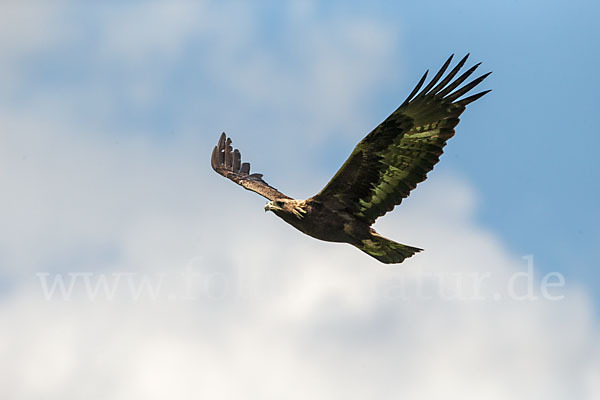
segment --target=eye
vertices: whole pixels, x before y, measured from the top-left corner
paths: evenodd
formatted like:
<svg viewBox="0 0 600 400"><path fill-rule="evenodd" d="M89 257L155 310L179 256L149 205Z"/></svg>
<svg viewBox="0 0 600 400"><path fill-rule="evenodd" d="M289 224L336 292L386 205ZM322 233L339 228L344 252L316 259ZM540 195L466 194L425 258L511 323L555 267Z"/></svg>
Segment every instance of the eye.
<svg viewBox="0 0 600 400"><path fill-rule="evenodd" d="M283 206L283 202L281 201L276 201L275 204L276 206L281 207Z"/></svg>

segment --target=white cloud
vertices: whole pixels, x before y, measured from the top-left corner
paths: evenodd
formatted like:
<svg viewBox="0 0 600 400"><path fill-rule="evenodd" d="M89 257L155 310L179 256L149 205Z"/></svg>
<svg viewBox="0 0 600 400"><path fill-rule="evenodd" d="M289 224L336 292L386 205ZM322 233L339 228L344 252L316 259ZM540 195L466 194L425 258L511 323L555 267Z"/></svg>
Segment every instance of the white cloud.
<svg viewBox="0 0 600 400"><path fill-rule="evenodd" d="M3 34L0 38L0 48L4 55L18 52L21 53L47 45L59 37L55 23L57 15L56 11L60 9L55 6L63 2L55 2L54 7L42 2L35 3L31 2L22 3L18 2L3 2L0 6L2 12L0 15L0 22Z"/></svg>
<svg viewBox="0 0 600 400"><path fill-rule="evenodd" d="M513 273L526 270L527 262L506 250L498 236L478 224L473 212L477 209L476 191L461 178L437 171L397 210L380 221L376 229L395 240L427 249L401 266L384 266L347 245L323 243L306 237L262 209L263 200L214 174L209 168L204 137L182 136L165 144L144 136L110 136L64 114L57 119L35 109L0 111L3 144L0 148L0 221L0 276L11 284L0 295L0 398L94 399L219 398L269 399L459 398L592 399L600 393L599 329L586 291L571 282L557 292L566 295L560 302L508 300L505 287ZM239 16L247 30L229 33L229 42L212 26L211 30L224 45L211 67L220 80L230 76L239 102L259 101L290 116L302 103L306 126L334 126L338 120L355 121L367 88L389 65L386 54L385 34L389 28L338 21L332 35L317 22L307 20L311 8L298 11L297 21L311 24L312 37L297 38L290 29L290 42L311 60L299 68L309 68L294 78L270 52L257 46L257 55L249 55L248 76L238 78L231 64L244 44L257 45L252 14ZM84 281L78 281L71 299L46 301L36 272L50 272L49 278L71 272L122 277L114 300L86 298ZM107 39L106 52L115 47L115 57L127 56L129 49L140 49L132 64L155 52L171 57L191 33L184 27L164 42L141 31L121 44ZM467 274L490 274L480 287L484 300L443 300L436 291L441 288L452 294L454 273L464 277L464 295L473 297ZM289 180L301 178L289 187L315 193L314 181L325 182L327 175L310 164L303 170L272 171ZM288 132L268 131L275 143L254 153L268 177L277 145L295 146L295 128ZM146 273L155 284L158 273L165 274L163 286L154 302L146 292L135 302L129 295L126 273L137 282ZM290 103L278 105L277 87L298 94ZM381 63L351 62L358 51ZM185 280L186 266L196 273L188 294ZM431 300L419 297L419 282ZM298 146L290 161L304 157ZM329 79L346 70L343 80ZM240 119L251 117L240 108ZM117 31L121 23L106 23ZM319 101L309 105L316 92ZM277 184L287 191L284 179ZM315 149L315 142L302 148ZM540 275L533 282L539 288Z"/></svg>
<svg viewBox="0 0 600 400"><path fill-rule="evenodd" d="M55 45L69 32L69 28L61 23L60 11L64 2L59 0L50 4L46 2L25 2L9 1L0 3L0 55L2 59L0 66L0 92L9 93L15 89L15 85L23 76L23 67L31 56L37 51Z"/></svg>

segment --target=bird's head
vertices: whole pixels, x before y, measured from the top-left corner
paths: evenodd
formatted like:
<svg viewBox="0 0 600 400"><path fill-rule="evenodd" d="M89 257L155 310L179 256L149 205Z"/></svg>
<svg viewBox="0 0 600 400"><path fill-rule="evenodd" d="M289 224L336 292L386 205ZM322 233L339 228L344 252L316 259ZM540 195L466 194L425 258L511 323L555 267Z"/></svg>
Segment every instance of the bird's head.
<svg viewBox="0 0 600 400"><path fill-rule="evenodd" d="M307 212L304 207L304 202L292 199L277 199L267 203L264 208L265 212L272 211L279 215L284 214L293 215L300 219L304 217Z"/></svg>

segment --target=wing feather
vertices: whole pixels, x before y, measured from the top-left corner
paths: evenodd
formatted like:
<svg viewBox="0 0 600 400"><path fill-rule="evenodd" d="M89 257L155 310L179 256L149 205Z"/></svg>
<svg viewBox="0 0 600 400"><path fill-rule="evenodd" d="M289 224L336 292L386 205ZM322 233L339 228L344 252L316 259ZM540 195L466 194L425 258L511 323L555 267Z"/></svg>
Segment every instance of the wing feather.
<svg viewBox="0 0 600 400"><path fill-rule="evenodd" d="M225 177L240 185L246 189L257 193L270 200L281 199L291 199L268 184L262 178L263 175L258 173L250 174L250 163L247 162L241 163L241 152L237 149L233 149L231 145L232 140L222 133L217 144L213 150L211 157L211 166L216 172Z"/></svg>
<svg viewBox="0 0 600 400"><path fill-rule="evenodd" d="M438 72L426 87L422 90L422 95L426 94L429 90L433 88L433 87L443 75L447 69L451 62L454 56L454 54L452 54L443 65Z"/></svg>
<svg viewBox="0 0 600 400"><path fill-rule="evenodd" d="M480 64L476 64L453 81L468 58L468 53L444 78L443 76L452 61L453 55L444 63L440 70L424 88L420 90L426 79L426 73L402 105L360 142L338 172L322 190L310 200L325 203L332 209L345 209L368 223L372 223L379 217L390 211L404 199L417 184L423 181L442 155L445 144L454 134L454 130L466 105L485 95L490 90L481 92L461 100L456 101L484 80L489 74L485 74L465 85L460 86L476 69Z"/></svg>

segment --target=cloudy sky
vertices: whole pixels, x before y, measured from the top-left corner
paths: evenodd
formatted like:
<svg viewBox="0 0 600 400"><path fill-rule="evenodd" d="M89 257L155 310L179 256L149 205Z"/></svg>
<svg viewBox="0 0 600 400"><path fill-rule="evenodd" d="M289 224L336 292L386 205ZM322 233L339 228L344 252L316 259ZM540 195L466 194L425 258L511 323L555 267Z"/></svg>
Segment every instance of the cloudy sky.
<svg viewBox="0 0 600 400"><path fill-rule="evenodd" d="M596 152L600 140L595 118L600 101L597 5L591 1L429 1L414 2L296 1L233 2L221 1L79 3L70 1L0 3L0 321L0 397L12 399L198 399L356 399L439 398L594 399L600 396L599 312L600 170ZM466 54L485 72L494 71L483 86L494 91L468 108L439 165L402 206L376 223L381 234L427 250L399 266L384 266L350 246L320 242L300 234L262 209L265 200L216 175L209 167L209 154L223 130L267 181L292 197L305 198L317 192L341 165L356 143L401 103L425 70L438 68L451 53Z"/></svg>

